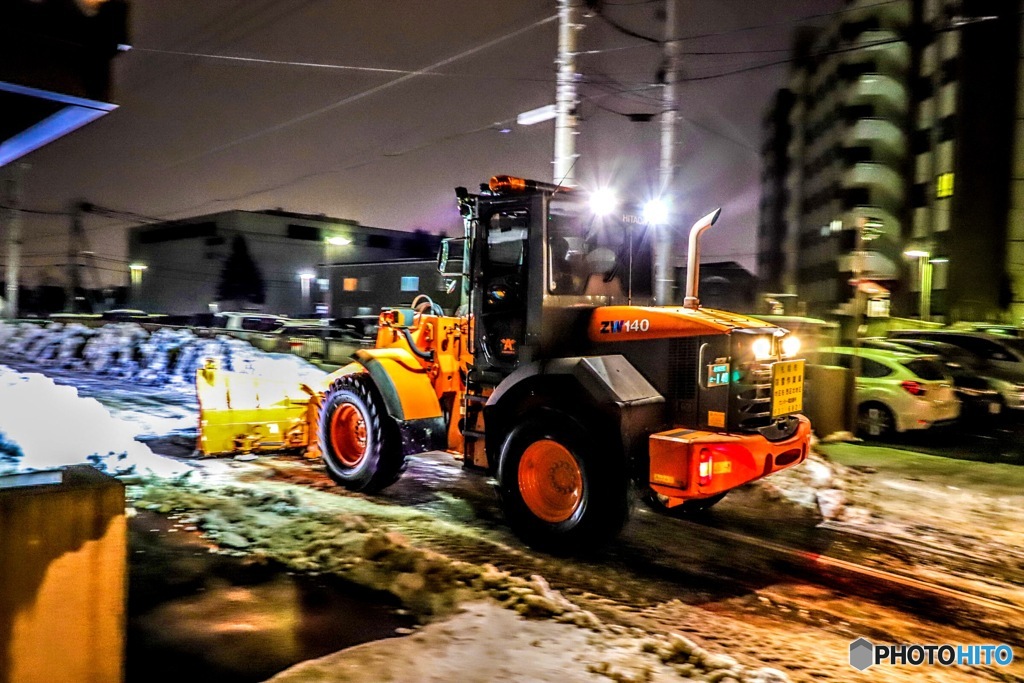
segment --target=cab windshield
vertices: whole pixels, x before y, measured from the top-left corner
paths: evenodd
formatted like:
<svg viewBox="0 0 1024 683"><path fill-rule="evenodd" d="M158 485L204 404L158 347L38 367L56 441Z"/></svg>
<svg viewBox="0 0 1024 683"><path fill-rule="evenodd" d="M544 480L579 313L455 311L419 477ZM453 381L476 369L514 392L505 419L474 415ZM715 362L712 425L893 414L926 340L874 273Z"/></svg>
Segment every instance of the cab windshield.
<svg viewBox="0 0 1024 683"><path fill-rule="evenodd" d="M653 228L644 222L640 212L627 207L605 216L596 216L583 201L557 198L550 202L548 220L548 290L550 294L569 295L596 295L640 299L650 298L652 294L651 235Z"/></svg>

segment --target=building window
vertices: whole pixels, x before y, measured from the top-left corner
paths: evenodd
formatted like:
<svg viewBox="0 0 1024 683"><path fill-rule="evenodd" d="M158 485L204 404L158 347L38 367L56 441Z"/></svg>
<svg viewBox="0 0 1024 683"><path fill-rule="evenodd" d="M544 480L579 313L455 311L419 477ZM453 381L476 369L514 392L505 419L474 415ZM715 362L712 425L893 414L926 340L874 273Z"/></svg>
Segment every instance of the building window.
<svg viewBox="0 0 1024 683"><path fill-rule="evenodd" d="M359 282L358 278L343 278L343 291L352 292L357 291Z"/></svg>
<svg viewBox="0 0 1024 683"><path fill-rule="evenodd" d="M936 198L947 198L953 196L954 179L954 175L951 171L937 176L936 185Z"/></svg>
<svg viewBox="0 0 1024 683"><path fill-rule="evenodd" d="M401 276L401 292L414 292L419 290L419 276Z"/></svg>
<svg viewBox="0 0 1024 683"><path fill-rule="evenodd" d="M870 195L867 189L862 187L856 187L843 190L842 199L842 204L844 209L848 210L857 206L870 204Z"/></svg>
<svg viewBox="0 0 1024 683"><path fill-rule="evenodd" d="M875 107L870 104L862 104L860 105L851 105L844 108L842 112L844 120L848 123L852 123L858 120L875 117Z"/></svg>
<svg viewBox="0 0 1024 683"><path fill-rule="evenodd" d="M922 154L928 152L931 148L931 129L929 128L915 130L912 137L912 150L914 154Z"/></svg>
<svg viewBox="0 0 1024 683"><path fill-rule="evenodd" d="M930 76L920 76L915 79L912 86L914 95L917 100L924 100L934 95L934 85Z"/></svg>
<svg viewBox="0 0 1024 683"><path fill-rule="evenodd" d="M915 208L924 207L928 205L928 201L927 197L928 193L927 183L916 183L911 187L910 200L911 206Z"/></svg>
<svg viewBox="0 0 1024 683"><path fill-rule="evenodd" d="M957 62L955 58L951 58L943 61L940 68L940 79L942 84L947 84L957 80Z"/></svg>
<svg viewBox="0 0 1024 683"><path fill-rule="evenodd" d="M943 117L939 120L938 129L939 141L948 141L954 139L956 132L956 116L952 114Z"/></svg>
<svg viewBox="0 0 1024 683"><path fill-rule="evenodd" d="M304 225L288 224L286 234L288 238L293 239L309 241L321 241L322 237L322 232L320 228Z"/></svg>

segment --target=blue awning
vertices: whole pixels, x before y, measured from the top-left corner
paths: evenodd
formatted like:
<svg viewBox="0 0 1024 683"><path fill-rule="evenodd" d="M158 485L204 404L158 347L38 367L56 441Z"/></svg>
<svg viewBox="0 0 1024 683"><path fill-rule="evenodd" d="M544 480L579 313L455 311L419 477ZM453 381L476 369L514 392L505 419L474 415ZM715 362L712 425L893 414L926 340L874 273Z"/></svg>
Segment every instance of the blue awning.
<svg viewBox="0 0 1024 683"><path fill-rule="evenodd" d="M11 131L5 131L6 137L0 141L0 167L5 165L99 118L116 109L116 105L25 86L8 82L0 81L0 97L10 101L11 106L4 106L5 111L19 113L22 121Z"/></svg>

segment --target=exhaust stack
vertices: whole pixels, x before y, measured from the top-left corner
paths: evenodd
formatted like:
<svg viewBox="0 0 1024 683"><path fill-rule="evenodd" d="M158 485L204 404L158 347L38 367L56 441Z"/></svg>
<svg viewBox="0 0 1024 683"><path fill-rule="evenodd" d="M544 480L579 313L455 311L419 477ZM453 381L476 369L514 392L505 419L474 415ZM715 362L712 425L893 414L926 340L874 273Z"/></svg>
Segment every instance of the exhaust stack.
<svg viewBox="0 0 1024 683"><path fill-rule="evenodd" d="M688 250L686 294L683 303L683 307L689 309L695 309L699 308L698 290L700 254L699 241L702 234L716 222L721 212L720 207L695 222L691 228L689 235Z"/></svg>

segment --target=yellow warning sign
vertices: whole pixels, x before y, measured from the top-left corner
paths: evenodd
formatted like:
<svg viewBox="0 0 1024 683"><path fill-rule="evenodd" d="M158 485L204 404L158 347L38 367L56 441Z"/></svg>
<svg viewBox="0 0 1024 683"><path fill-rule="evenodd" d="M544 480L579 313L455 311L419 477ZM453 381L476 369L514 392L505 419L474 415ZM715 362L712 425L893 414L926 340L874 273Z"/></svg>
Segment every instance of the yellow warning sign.
<svg viewBox="0 0 1024 683"><path fill-rule="evenodd" d="M801 411L804 377L804 361L800 360L776 362L772 367L772 416L775 417Z"/></svg>

